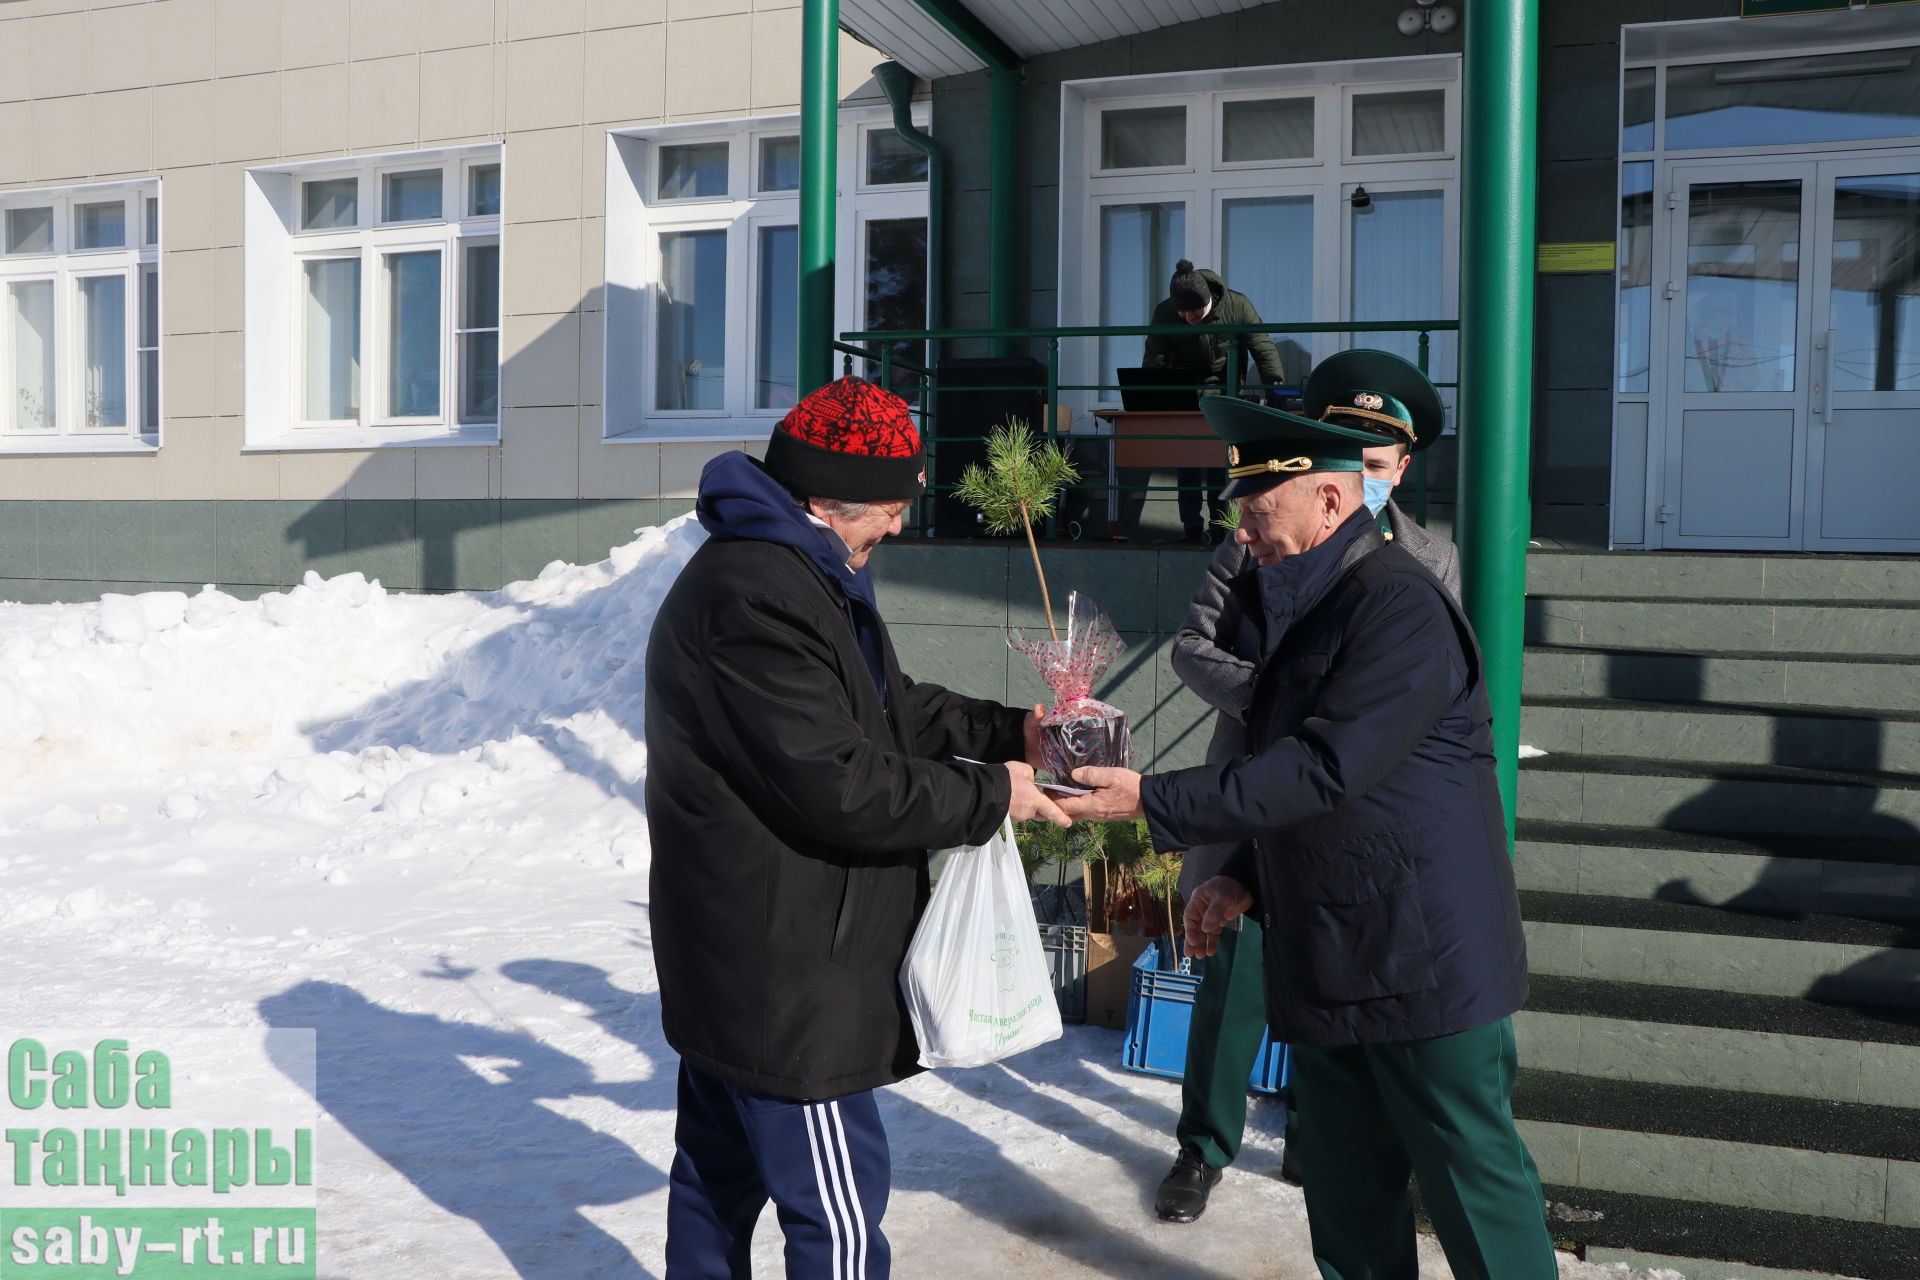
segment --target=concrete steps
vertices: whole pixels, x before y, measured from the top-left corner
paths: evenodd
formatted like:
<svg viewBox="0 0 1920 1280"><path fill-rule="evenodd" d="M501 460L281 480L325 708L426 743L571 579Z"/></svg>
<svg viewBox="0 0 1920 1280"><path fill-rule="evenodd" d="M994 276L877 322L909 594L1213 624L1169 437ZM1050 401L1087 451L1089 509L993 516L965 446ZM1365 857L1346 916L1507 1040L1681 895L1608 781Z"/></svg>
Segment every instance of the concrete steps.
<svg viewBox="0 0 1920 1280"><path fill-rule="evenodd" d="M1529 1007L1516 1018L1524 1067L1514 1106L1549 1187L1555 1233L1601 1260L1657 1259L1704 1280L1761 1268L1890 1279L1920 1275L1920 560L1888 558L1537 554L1533 556L1522 740L1550 754L1523 763L1515 856L1535 982Z"/></svg>
<svg viewBox="0 0 1920 1280"><path fill-rule="evenodd" d="M1711 651L1808 656L1920 657L1920 605L1890 605L1882 603L1736 602L1723 600L1548 596L1530 598L1527 613L1527 639L1530 644L1586 646L1657 651Z"/></svg>
<svg viewBox="0 0 1920 1280"><path fill-rule="evenodd" d="M1769 835L1778 834L1851 837L1920 842L1920 778L1914 775L1769 764L1735 764L1562 754L1524 762L1518 817L1708 833Z"/></svg>
<svg viewBox="0 0 1920 1280"><path fill-rule="evenodd" d="M1661 701L1549 696L1530 698L1523 717L1522 741L1551 753L1602 756L1636 756L1677 762L1793 765L1811 768L1908 773L1920 777L1920 713L1854 712L1777 705L1720 703L1681 705Z"/></svg>
<svg viewBox="0 0 1920 1280"><path fill-rule="evenodd" d="M1693 903L1742 911L1854 916L1871 919L1920 920L1920 846L1910 841L1784 835L1728 836L1522 819L1516 843L1515 872L1522 890Z"/></svg>
<svg viewBox="0 0 1920 1280"><path fill-rule="evenodd" d="M1830 708L1920 714L1920 660L1909 656L1868 656L1719 652L1659 651L1572 645L1540 646L1527 649L1524 679L1528 698L1609 698L1658 701L1686 705L1789 705L1805 709Z"/></svg>

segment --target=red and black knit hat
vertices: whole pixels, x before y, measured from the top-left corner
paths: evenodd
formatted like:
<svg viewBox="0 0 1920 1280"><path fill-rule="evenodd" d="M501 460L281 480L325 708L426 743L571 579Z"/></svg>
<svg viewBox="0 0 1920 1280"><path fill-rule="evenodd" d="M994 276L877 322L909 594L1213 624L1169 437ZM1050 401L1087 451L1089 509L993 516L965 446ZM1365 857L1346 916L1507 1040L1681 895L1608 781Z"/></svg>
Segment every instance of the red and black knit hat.
<svg viewBox="0 0 1920 1280"><path fill-rule="evenodd" d="M766 471L796 495L856 502L904 500L920 496L925 490L924 446L904 400L870 382L847 376L806 396L781 420L770 437L765 456Z"/></svg>

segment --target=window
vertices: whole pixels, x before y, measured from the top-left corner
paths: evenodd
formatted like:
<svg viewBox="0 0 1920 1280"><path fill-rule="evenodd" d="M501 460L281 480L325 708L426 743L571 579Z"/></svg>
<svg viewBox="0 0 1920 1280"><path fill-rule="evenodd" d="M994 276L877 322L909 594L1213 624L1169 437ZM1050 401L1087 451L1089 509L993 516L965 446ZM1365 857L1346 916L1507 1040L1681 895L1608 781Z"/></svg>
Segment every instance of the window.
<svg viewBox="0 0 1920 1280"><path fill-rule="evenodd" d="M727 229L663 232L660 237L660 264L656 294L656 408L664 410L715 410L724 409L727 313Z"/></svg>
<svg viewBox="0 0 1920 1280"><path fill-rule="evenodd" d="M1146 324L1159 300L1165 296L1168 281L1186 243L1184 202L1152 202L1107 205L1100 210L1099 325ZM1104 376L1114 368L1140 365L1145 339L1138 337L1108 337L1100 339L1100 366Z"/></svg>
<svg viewBox="0 0 1920 1280"><path fill-rule="evenodd" d="M762 138L759 143L760 152L759 171L759 190L765 193L797 191L800 185L801 154L800 139L796 136L775 136Z"/></svg>
<svg viewBox="0 0 1920 1280"><path fill-rule="evenodd" d="M1665 144L1668 150L1823 143L1920 135L1920 46L1845 53L1673 66L1666 69Z"/></svg>
<svg viewBox="0 0 1920 1280"><path fill-rule="evenodd" d="M1210 89L1189 74L1072 83L1063 102L1061 323L1072 325L1145 325L1166 295L1175 263L1185 257L1249 298L1264 322L1278 325L1445 320L1457 314L1457 57L1413 58L1361 69L1348 62L1218 72ZM1379 331L1355 335L1309 332L1272 335L1284 377L1295 386L1314 362L1348 346L1374 346L1418 357L1418 332ZM1114 337L1063 346L1063 381L1114 387L1119 369L1140 363L1144 339ZM1454 343L1450 332L1430 336L1429 365L1437 380L1452 381ZM1118 404L1117 389L1085 394L1082 404Z"/></svg>
<svg viewBox="0 0 1920 1280"><path fill-rule="evenodd" d="M632 352L641 358L607 363L606 432L611 438L737 437L742 430L758 435L797 400L800 146L796 120L762 119L721 132L697 124L614 136L609 164L607 350ZM926 327L926 156L900 139L886 111L843 110L839 139L836 331ZM920 343L900 342L890 347L894 359L917 366L925 356ZM901 371L895 389L906 389L910 376Z"/></svg>
<svg viewBox="0 0 1920 1280"><path fill-rule="evenodd" d="M247 337L249 444L292 447L496 439L499 415L501 166L498 147L490 146L251 173L273 213L247 226L249 297L285 297L284 309L267 306L251 311Z"/></svg>
<svg viewBox="0 0 1920 1280"><path fill-rule="evenodd" d="M1186 107L1177 105L1106 110L1101 113L1100 168L1107 170L1163 168L1182 166L1186 163Z"/></svg>
<svg viewBox="0 0 1920 1280"><path fill-rule="evenodd" d="M1221 161L1227 164L1309 159L1314 155L1314 99L1305 97L1226 101L1221 106Z"/></svg>
<svg viewBox="0 0 1920 1280"><path fill-rule="evenodd" d="M0 447L46 448L49 441L91 441L86 447L107 447L108 441L155 445L159 425L157 183L131 185L0 194Z"/></svg>
<svg viewBox="0 0 1920 1280"><path fill-rule="evenodd" d="M730 145L726 141L685 145L663 145L657 149L659 171L658 200L725 198L728 192Z"/></svg>
<svg viewBox="0 0 1920 1280"><path fill-rule="evenodd" d="M1438 154L1446 151L1445 92L1436 88L1393 92L1357 93L1353 96L1350 153L1353 157L1391 157Z"/></svg>
<svg viewBox="0 0 1920 1280"><path fill-rule="evenodd" d="M865 182L871 186L925 183L928 176L928 159L924 153L909 143L891 126L870 128L866 133Z"/></svg>
<svg viewBox="0 0 1920 1280"><path fill-rule="evenodd" d="M900 218L870 218L864 224L863 248L864 310L861 326L868 331L924 329L927 311L927 217L923 216ZM917 341L900 341L889 344L892 361L913 365L924 365L925 343ZM891 389L910 399L917 379L899 363L892 370ZM879 381L881 371L874 369L869 375Z"/></svg>

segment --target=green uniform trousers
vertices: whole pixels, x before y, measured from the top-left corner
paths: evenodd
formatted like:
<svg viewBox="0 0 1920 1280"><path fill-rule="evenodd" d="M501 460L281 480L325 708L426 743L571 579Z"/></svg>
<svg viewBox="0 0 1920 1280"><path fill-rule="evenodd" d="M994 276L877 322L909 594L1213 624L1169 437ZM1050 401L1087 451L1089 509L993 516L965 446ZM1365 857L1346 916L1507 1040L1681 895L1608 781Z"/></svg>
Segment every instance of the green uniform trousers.
<svg viewBox="0 0 1920 1280"><path fill-rule="evenodd" d="M1226 928L1220 933L1216 953L1204 961L1189 1027L1180 1116L1175 1134L1181 1148L1194 1148L1211 1168L1223 1168L1235 1160L1241 1144L1246 1118L1249 1080L1267 1024L1262 973L1264 933L1252 919L1244 916L1242 929Z"/></svg>
<svg viewBox="0 0 1920 1280"><path fill-rule="evenodd" d="M1555 1280L1559 1270L1545 1220L1542 1188L1536 1168L1515 1127L1509 1098L1518 1066L1510 1018L1483 1027L1429 1040L1331 1048L1293 1047L1293 1085L1300 1099L1294 1129L1316 1262L1324 1280L1418 1280L1414 1214L1408 1176L1414 1176L1456 1280Z"/></svg>

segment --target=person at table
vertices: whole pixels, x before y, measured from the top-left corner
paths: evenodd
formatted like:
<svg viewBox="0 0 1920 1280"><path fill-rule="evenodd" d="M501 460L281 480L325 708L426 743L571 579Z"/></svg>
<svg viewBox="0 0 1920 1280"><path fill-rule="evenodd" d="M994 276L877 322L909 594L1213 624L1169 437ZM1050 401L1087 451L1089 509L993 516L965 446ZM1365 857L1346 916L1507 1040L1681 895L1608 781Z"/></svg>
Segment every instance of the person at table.
<svg viewBox="0 0 1920 1280"><path fill-rule="evenodd" d="M1226 388L1230 355L1236 343L1214 326L1262 323L1261 316L1247 296L1229 288L1215 271L1196 269L1190 260L1181 259L1170 281L1168 297L1157 304L1150 321L1155 326L1191 325L1192 333L1147 337L1143 365L1193 371L1193 381L1208 389L1201 394L1214 394ZM1223 468L1178 468L1178 509L1187 542L1208 542L1208 524L1216 522L1226 508L1214 494L1226 483ZM1238 342L1241 387L1256 385L1248 377L1250 363L1258 367L1260 384L1271 390L1287 384L1280 356L1267 333L1245 334ZM1207 523L1202 523L1201 487L1207 489Z"/></svg>

